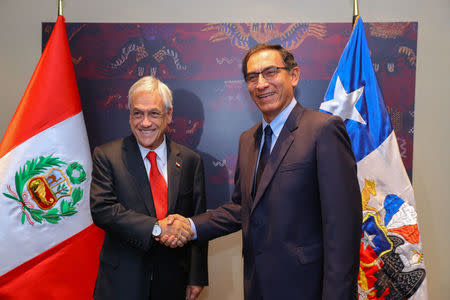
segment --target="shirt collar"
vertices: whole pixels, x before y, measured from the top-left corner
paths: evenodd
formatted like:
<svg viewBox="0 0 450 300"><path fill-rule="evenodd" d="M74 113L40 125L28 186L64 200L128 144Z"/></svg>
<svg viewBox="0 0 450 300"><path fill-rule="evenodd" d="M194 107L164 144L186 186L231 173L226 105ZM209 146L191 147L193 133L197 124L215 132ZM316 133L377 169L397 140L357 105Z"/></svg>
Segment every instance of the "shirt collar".
<svg viewBox="0 0 450 300"><path fill-rule="evenodd" d="M290 104L270 122L271 130L272 128L273 134L277 137L278 137L286 121L297 102L294 97ZM264 130L267 125L269 125L263 118L263 122L262 120L263 126L262 128L264 132Z"/></svg>
<svg viewBox="0 0 450 300"><path fill-rule="evenodd" d="M164 137L163 141L160 146L159 145L156 149L152 150L149 149L144 147L138 143L139 149L143 160L145 160L147 155L150 151L154 151L156 153L157 157L162 165L160 166L165 166L167 162L167 148L165 134Z"/></svg>

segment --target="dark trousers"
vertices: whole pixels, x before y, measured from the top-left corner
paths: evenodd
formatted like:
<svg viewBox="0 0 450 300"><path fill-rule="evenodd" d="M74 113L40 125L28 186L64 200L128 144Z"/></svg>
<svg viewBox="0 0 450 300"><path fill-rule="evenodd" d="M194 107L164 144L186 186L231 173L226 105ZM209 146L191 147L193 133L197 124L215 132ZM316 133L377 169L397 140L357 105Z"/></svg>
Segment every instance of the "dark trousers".
<svg viewBox="0 0 450 300"><path fill-rule="evenodd" d="M186 294L186 286L187 278L185 272L172 272L169 274L163 265L158 265L154 270L151 282L150 291L150 296L149 300L185 300Z"/></svg>

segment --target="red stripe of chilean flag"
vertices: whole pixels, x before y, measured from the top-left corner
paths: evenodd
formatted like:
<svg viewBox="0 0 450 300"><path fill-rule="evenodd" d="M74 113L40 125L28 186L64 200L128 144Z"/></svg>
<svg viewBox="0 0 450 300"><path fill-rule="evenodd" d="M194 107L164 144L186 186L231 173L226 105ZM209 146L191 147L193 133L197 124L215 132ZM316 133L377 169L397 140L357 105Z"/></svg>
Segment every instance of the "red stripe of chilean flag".
<svg viewBox="0 0 450 300"><path fill-rule="evenodd" d="M104 233L92 224L89 209L89 188L91 164L81 107L63 16L59 16L49 41L42 55L21 101L0 144L0 225L3 231L0 235L0 256L0 299L91 299L98 267L98 257ZM75 215L61 217L57 224L33 219L30 207L40 208L30 200L20 202L5 196L8 194L21 199L29 199L31 193L27 196L25 186L22 198L16 193L17 183L13 176L29 160L28 155L36 157L54 155L63 158L65 154L64 147L74 147L67 144L64 139L67 134L77 138L77 142L85 158L75 157L76 161L84 163L87 175L83 188L83 198L74 205L77 210ZM55 137L56 144L46 136Z"/></svg>

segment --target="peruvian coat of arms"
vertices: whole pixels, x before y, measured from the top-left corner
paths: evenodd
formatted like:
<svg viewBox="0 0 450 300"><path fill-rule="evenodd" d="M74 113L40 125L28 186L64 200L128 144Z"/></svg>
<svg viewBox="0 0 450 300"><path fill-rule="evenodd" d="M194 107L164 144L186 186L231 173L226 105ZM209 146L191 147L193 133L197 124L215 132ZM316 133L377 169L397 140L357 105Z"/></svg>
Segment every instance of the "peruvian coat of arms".
<svg viewBox="0 0 450 300"><path fill-rule="evenodd" d="M22 225L27 220L32 226L36 222L41 223L45 221L54 224L58 224L61 219L65 217L69 217L77 213L76 205L83 198L83 190L79 185L86 180L86 173L82 165L77 162L68 163L61 160L52 154L46 157L41 156L25 163L15 174L15 188L13 189L11 185L7 185L8 193L3 193L3 195L17 202L22 211L21 218Z"/></svg>

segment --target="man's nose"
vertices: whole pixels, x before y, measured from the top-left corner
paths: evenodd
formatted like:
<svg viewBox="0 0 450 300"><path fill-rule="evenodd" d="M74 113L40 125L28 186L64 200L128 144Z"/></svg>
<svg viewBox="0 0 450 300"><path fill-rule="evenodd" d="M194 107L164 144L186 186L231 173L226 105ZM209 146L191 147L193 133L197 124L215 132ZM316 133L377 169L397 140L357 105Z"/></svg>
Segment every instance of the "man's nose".
<svg viewBox="0 0 450 300"><path fill-rule="evenodd" d="M268 83L267 81L262 74L261 72L258 76L257 87L258 88L262 88L266 87Z"/></svg>
<svg viewBox="0 0 450 300"><path fill-rule="evenodd" d="M152 121L150 117L148 116L150 115L144 114L144 117L142 121L142 125L147 127L152 125Z"/></svg>

